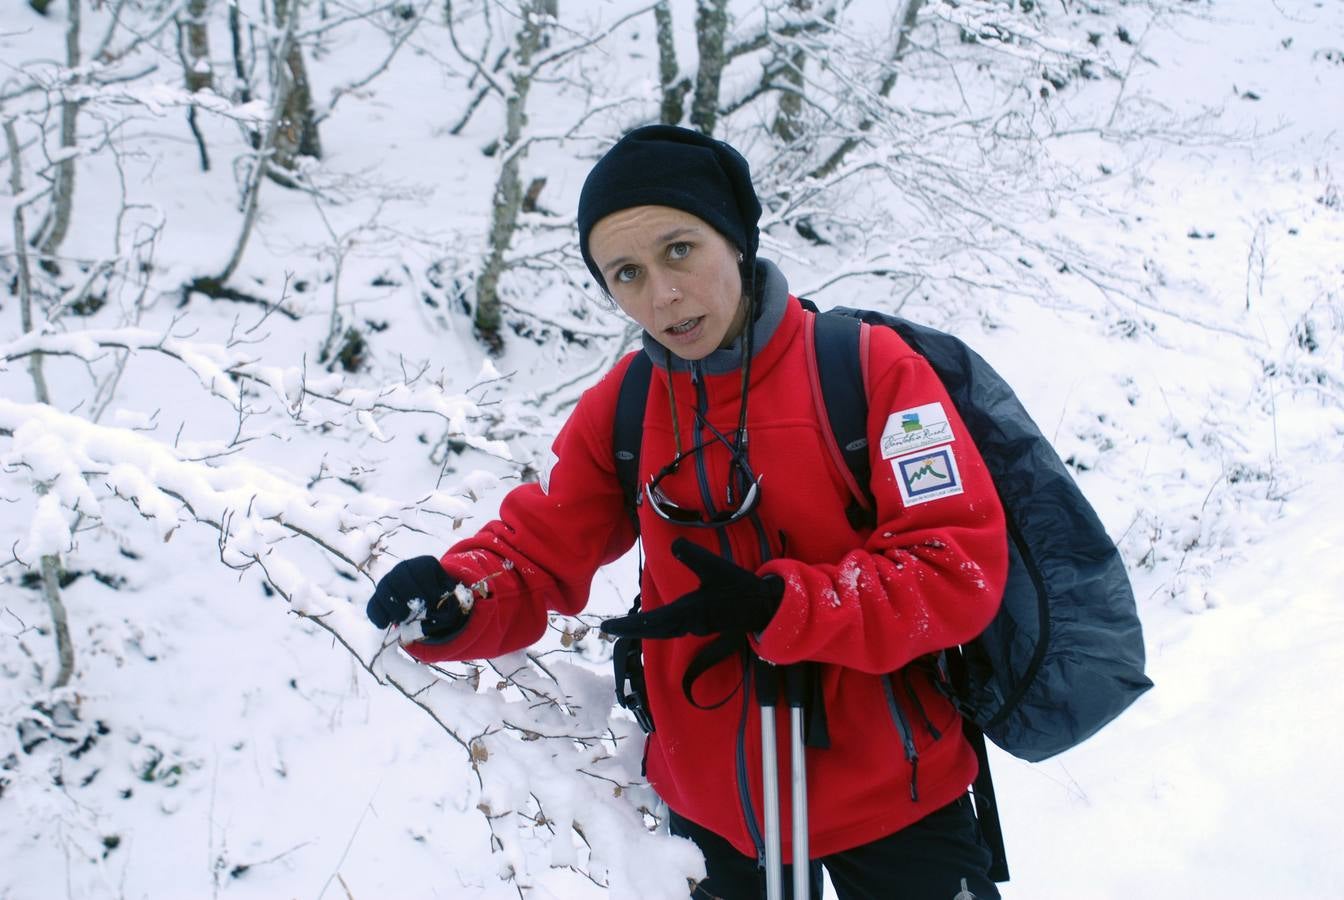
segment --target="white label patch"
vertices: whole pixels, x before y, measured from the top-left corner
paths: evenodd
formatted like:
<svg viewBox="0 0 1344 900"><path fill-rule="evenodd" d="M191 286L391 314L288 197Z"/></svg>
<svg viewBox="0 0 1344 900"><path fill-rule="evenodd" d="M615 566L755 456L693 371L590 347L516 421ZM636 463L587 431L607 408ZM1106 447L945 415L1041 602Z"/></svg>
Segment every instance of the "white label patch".
<svg viewBox="0 0 1344 900"><path fill-rule="evenodd" d="M881 451L883 459L888 459L928 447L952 442L955 438L946 414L941 404L937 402L893 413L887 420L881 440Z"/></svg>
<svg viewBox="0 0 1344 900"><path fill-rule="evenodd" d="M899 457L891 460L896 480L904 505L908 507L935 500L962 494L964 489L951 446L944 446Z"/></svg>
<svg viewBox="0 0 1344 900"><path fill-rule="evenodd" d="M550 478L554 466L558 463L559 458L552 448L549 450L540 470L538 480L543 493L549 494Z"/></svg>

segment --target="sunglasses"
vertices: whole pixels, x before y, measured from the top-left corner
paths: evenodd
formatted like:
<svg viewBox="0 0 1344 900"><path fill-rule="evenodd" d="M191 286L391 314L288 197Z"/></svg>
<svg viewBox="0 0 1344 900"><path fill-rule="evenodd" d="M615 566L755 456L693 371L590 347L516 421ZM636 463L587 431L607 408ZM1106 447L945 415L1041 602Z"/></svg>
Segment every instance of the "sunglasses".
<svg viewBox="0 0 1344 900"><path fill-rule="evenodd" d="M753 473L743 453L735 446L716 433L714 437L695 446L684 452L678 451L672 460L655 474L644 487L644 499L656 515L668 522L689 527L722 527L750 515L758 505L761 493L760 478ZM711 514L679 505L666 496L660 486L662 481L678 471L681 464L717 441L724 443L732 450L732 473L729 478L725 508ZM747 485L739 500L735 497L734 483Z"/></svg>

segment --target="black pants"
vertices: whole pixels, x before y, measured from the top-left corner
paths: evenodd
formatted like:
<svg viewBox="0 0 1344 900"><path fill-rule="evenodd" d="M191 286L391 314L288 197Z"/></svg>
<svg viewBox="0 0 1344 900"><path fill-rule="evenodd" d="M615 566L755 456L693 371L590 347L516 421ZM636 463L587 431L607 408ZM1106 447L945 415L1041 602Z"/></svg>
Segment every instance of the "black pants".
<svg viewBox="0 0 1344 900"><path fill-rule="evenodd" d="M894 834L814 861L811 866L811 900L822 900L822 865L826 868L840 900L954 900L964 885L977 900L999 900L999 892L987 875L992 856L982 840L970 798L965 796ZM706 857L707 878L698 883L691 897L697 900L758 900L765 897L765 878L755 859L739 853L724 838L672 812L670 818L670 833L693 840ZM785 898L793 900L792 865L784 865Z"/></svg>

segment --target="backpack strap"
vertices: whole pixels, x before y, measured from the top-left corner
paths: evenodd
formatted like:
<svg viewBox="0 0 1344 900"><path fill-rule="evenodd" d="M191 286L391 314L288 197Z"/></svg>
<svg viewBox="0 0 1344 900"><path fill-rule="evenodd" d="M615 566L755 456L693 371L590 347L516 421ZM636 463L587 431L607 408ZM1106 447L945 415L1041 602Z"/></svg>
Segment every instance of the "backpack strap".
<svg viewBox="0 0 1344 900"><path fill-rule="evenodd" d="M984 733L970 715L962 714L962 729L977 758L978 772L971 789L976 816L982 837L991 853L991 864L988 874L992 881L1000 884L1010 880L1003 833ZM954 691L960 690L964 694L967 676L967 663L961 647L948 648L939 657L938 668ZM961 706L955 694L950 698L960 710ZM944 681L941 677L938 682L941 687Z"/></svg>
<svg viewBox="0 0 1344 900"><path fill-rule="evenodd" d="M637 537L640 531L637 509L639 464L645 410L652 372L652 361L645 352L637 352L622 379L613 421L612 447L615 471L623 493L626 511Z"/></svg>
<svg viewBox="0 0 1344 900"><path fill-rule="evenodd" d="M637 352L623 376L613 417L612 448L615 472L622 489L625 509L637 538L640 532L637 506L639 465L645 411L652 372L652 362L646 353ZM642 656L642 644L639 638L622 637L615 642L612 656L617 702L632 712L644 733L651 733L655 726L648 701ZM641 596L637 594L629 612L637 612L641 605Z"/></svg>
<svg viewBox="0 0 1344 900"><path fill-rule="evenodd" d="M972 786L972 794L975 811L981 834L991 853L991 864L988 874L992 881L1000 884L1010 880L1003 834L988 757L984 733L970 720L963 717L962 722L964 732L976 755L979 767L977 776Z"/></svg>
<svg viewBox="0 0 1344 900"><path fill-rule="evenodd" d="M871 472L868 453L867 422L868 409L865 376L869 328L856 318L838 314L817 313L804 319L805 340L809 349L808 370L820 418L829 423L829 429L823 429L828 446L851 493L852 500L845 512L851 525L857 531L870 529L876 526L876 508L869 486Z"/></svg>

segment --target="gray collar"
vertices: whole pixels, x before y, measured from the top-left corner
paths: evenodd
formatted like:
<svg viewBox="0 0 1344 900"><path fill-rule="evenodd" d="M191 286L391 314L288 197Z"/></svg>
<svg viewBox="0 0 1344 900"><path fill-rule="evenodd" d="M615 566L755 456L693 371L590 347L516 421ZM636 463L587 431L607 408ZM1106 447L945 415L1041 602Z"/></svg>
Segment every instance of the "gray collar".
<svg viewBox="0 0 1344 900"><path fill-rule="evenodd" d="M759 354L768 343L784 317L788 298L788 284L782 272L771 261L758 258L756 262L756 278L759 284L760 314L751 326L754 330L753 341L753 356ZM726 348L718 349L693 365L703 375L725 374L739 369L743 360L746 329ZM693 364L671 353L646 332L642 336L644 351L657 366L664 367L670 360L672 371L692 371Z"/></svg>

